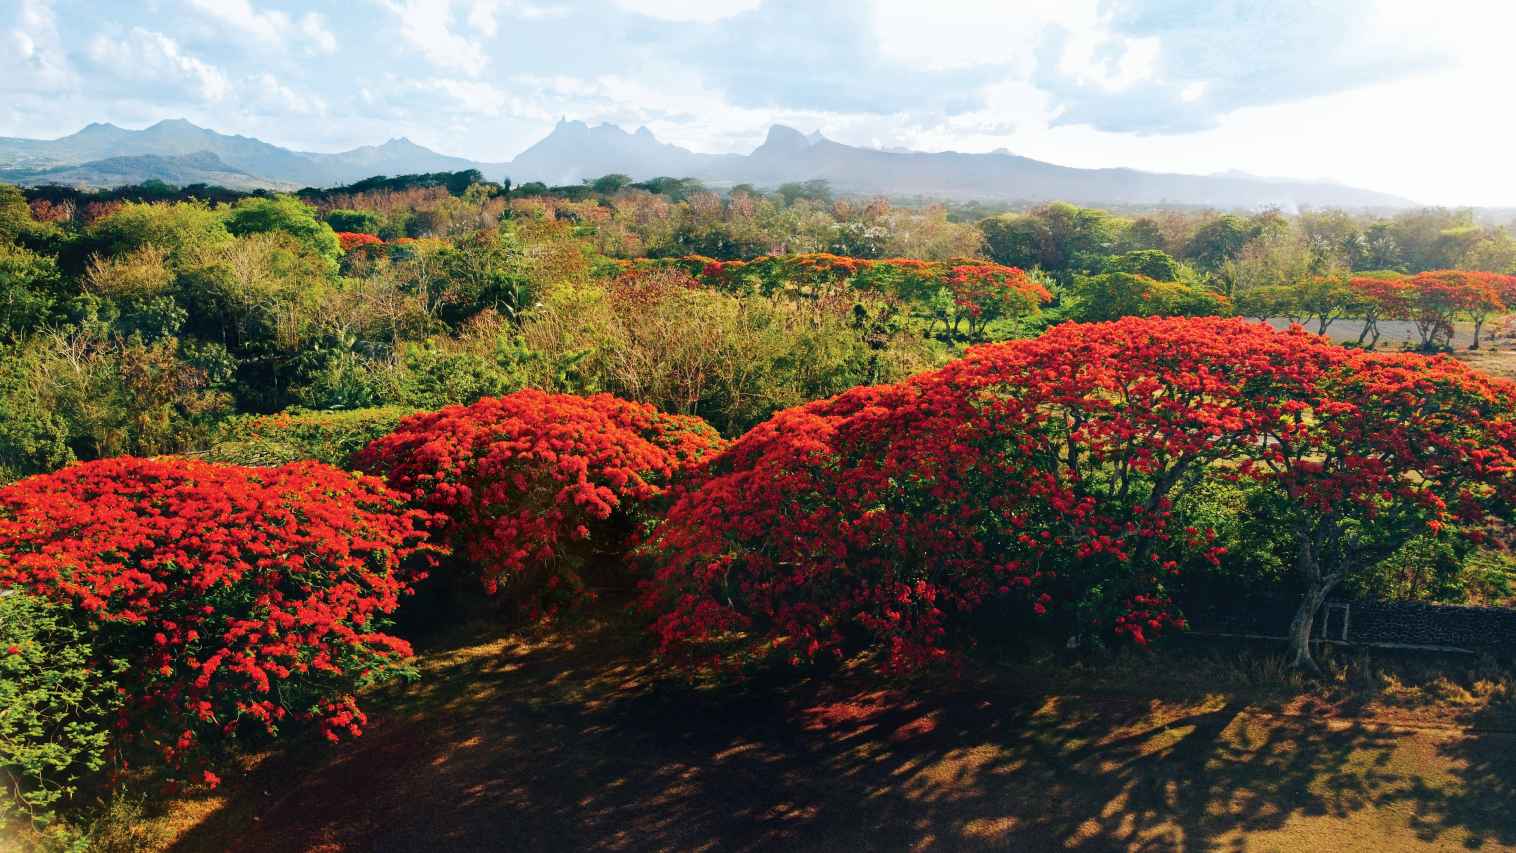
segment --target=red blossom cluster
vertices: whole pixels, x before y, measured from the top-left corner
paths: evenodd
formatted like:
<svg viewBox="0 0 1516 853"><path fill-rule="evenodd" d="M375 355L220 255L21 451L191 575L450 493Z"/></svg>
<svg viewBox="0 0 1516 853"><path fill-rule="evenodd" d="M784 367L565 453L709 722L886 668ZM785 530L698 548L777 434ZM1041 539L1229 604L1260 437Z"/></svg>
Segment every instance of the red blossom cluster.
<svg viewBox="0 0 1516 853"><path fill-rule="evenodd" d="M411 653L408 644L381 629L417 575L401 562L425 550L423 516L407 509L380 481L313 462L258 469L181 460L124 457L89 462L0 488L0 584L25 587L49 599L76 607L94 626L100 656L129 660L117 747L151 749L175 765L210 732L234 735L243 724L273 732L290 716L319 720L330 738L359 734L362 718L353 698L356 689L401 670Z"/></svg>
<svg viewBox="0 0 1516 853"><path fill-rule="evenodd" d="M359 232L335 232L343 252L348 253L360 248L371 246L384 246L384 241L375 235Z"/></svg>
<svg viewBox="0 0 1516 853"><path fill-rule="evenodd" d="M1111 323L1061 325L1039 338L975 347L962 360L895 385L866 388L785 411L736 441L674 505L645 548L657 567L643 594L663 650L688 652L735 632L790 650L796 659L849 651L859 637L888 651L892 666L911 666L936 659L969 641L969 616L991 599L1010 597L1038 615L1052 606L1071 610L1077 626L1094 625L1142 644L1180 624L1164 592L1165 577L1221 559L1213 531L1179 527L1172 506L1206 478L1249 478L1320 516L1325 502L1337 502L1336 521L1404 500L1449 522L1470 522L1513 494L1512 389L1441 358L1372 356L1303 332L1216 318L1129 318ZM1480 424L1456 424L1394 394L1412 386L1469 396L1444 412L1479 411ZM1443 447L1451 456L1437 467L1416 463L1410 448ZM1369 414L1392 401L1397 415Z"/></svg>
<svg viewBox="0 0 1516 853"><path fill-rule="evenodd" d="M447 518L441 534L461 556L478 565L488 592L505 582L521 587L535 576L544 586L575 596L585 591L581 571L597 556L617 555L627 548L647 502L661 495L676 475L718 451L724 445L718 434L699 418L664 414L647 405L630 402L605 394L586 397L529 390L417 415L402 421L393 434L374 441L354 458L359 468L380 474L417 505Z"/></svg>

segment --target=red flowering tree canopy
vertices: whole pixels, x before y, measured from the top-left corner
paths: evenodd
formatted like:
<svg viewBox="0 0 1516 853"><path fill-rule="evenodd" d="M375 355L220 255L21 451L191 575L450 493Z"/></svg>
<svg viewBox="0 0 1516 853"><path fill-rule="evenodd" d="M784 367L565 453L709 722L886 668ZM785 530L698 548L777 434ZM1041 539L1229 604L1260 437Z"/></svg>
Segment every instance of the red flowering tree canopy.
<svg viewBox="0 0 1516 853"><path fill-rule="evenodd" d="M331 738L358 733L364 718L353 697L360 686L403 671L411 651L405 642L381 630L413 579L401 562L424 547L419 515L399 508L400 500L378 480L309 461L272 468L247 468L183 460L122 457L91 462L23 480L0 490L0 585L16 585L78 609L94 625L101 657L129 660L120 737L124 745L152 748L174 763L210 731L232 734L245 722L273 731L287 716L317 718Z"/></svg>
<svg viewBox="0 0 1516 853"><path fill-rule="evenodd" d="M597 555L617 555L629 545L645 503L659 496L676 475L719 450L723 443L716 431L699 418L664 414L647 405L629 402L606 394L584 397L528 389L504 397L484 399L470 406L451 406L403 420L394 433L370 444L354 460L360 468L385 475L391 485L421 507L446 516L443 532L459 555L477 564L490 593L503 581L520 585L536 574L551 589L567 583L571 592L582 589L581 570Z"/></svg>
<svg viewBox="0 0 1516 853"><path fill-rule="evenodd" d="M1062 606L1079 634L1097 630L1143 643L1177 621L1164 592L1166 578L1220 561L1214 531L1180 525L1172 508L1198 484L1221 477L1280 492L1303 551L1299 566L1321 560L1327 574L1352 566L1367 570L1418 534L1452 523L1470 526L1507 514L1513 497L1513 393L1510 384L1485 378L1450 360L1410 355L1387 357L1346 349L1303 331L1217 318L1128 318L1111 323L1059 325L1038 339L980 346L944 368L892 386L863 389L780 413L735 442L675 504L646 547L656 571L643 596L664 649L685 651L737 630L803 657L845 648L861 633L903 666L930 660L969 640L967 617L991 598L1009 596L1036 614Z"/></svg>
<svg viewBox="0 0 1516 853"><path fill-rule="evenodd" d="M990 597L1015 593L1033 613L1059 604L1105 630L1143 643L1175 621L1163 593L1163 579L1184 565L1213 563L1220 555L1207 531L1175 529L1171 504L1221 460L1235 458L1269 422L1287 413L1282 392L1260 400L1252 391L1265 376L1278 386L1311 382L1340 350L1315 337L1232 320L1128 319L1116 323L1060 326L1038 339L982 346L945 368L892 386L861 389L781 413L738 440L674 506L647 546L657 570L644 595L664 649L682 648L740 629L793 648L797 657L844 648L849 633L861 631L888 649L895 665L911 665L940 656L967 639L954 630Z"/></svg>
<svg viewBox="0 0 1516 853"><path fill-rule="evenodd" d="M1035 312L1039 306L1052 300L1052 294L1041 284L1031 279L1021 269L985 262L955 262L948 267L944 280L955 307L955 326L958 319L967 319L971 336L979 335L987 324L997 319Z"/></svg>
<svg viewBox="0 0 1516 853"><path fill-rule="evenodd" d="M1448 345L1453 338L1453 322L1458 315L1466 315L1475 321L1475 345L1477 349L1482 328L1487 318L1506 309L1504 296L1510 287L1511 277L1491 273L1462 270L1434 270L1417 274L1406 282L1406 314L1416 325L1423 348L1430 349Z"/></svg>
<svg viewBox="0 0 1516 853"><path fill-rule="evenodd" d="M338 231L336 235L343 252L347 253L363 247L384 245L384 241L375 235L358 232L344 232Z"/></svg>

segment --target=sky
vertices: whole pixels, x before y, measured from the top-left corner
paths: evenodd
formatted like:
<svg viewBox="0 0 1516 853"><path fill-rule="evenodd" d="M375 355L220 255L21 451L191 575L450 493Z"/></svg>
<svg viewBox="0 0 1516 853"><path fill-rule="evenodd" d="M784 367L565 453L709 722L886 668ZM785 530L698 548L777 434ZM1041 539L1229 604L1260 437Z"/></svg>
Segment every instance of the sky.
<svg viewBox="0 0 1516 853"><path fill-rule="evenodd" d="M0 0L0 136L58 137L100 120L135 129L170 117L303 150L335 151L403 136L446 154L486 161L507 161L566 118L648 128L662 140L705 152L748 152L775 122L855 145L980 152L1000 149L1064 165L1327 179L1443 205L1516 206L1516 110L1510 109L1510 35L1516 25L1516 4L1506 0L780 0Z"/></svg>

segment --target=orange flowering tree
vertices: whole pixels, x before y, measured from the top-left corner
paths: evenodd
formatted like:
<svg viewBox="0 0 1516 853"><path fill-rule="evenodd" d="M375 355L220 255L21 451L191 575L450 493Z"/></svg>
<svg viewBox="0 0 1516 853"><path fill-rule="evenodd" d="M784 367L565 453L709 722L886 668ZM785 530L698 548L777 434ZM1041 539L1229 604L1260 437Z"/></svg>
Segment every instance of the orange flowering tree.
<svg viewBox="0 0 1516 853"><path fill-rule="evenodd" d="M1039 338L977 347L956 363L892 386L860 389L780 413L718 455L674 505L643 548L655 568L642 597L663 650L695 654L713 640L740 635L803 659L879 646L894 666L907 667L942 658L973 639L973 614L993 600L1014 603L1031 619L1058 612L1075 635L1142 642L1181 622L1164 590L1175 573L1215 565L1223 556L1212 530L1180 525L1172 508L1203 481L1230 478L1277 494L1292 527L1304 596L1296 630L1298 663L1311 666L1304 641L1317 608L1346 571L1369 570L1423 532L1476 536L1478 525L1507 512L1516 493L1511 386L1481 377L1450 361L1410 355L1383 357L1339 347L1316 335L1221 318L1125 318L1112 323L1060 325Z"/></svg>
<svg viewBox="0 0 1516 853"><path fill-rule="evenodd" d="M348 253L358 249L370 246L384 246L384 241L375 235L367 233L337 231L336 235L343 253Z"/></svg>
<svg viewBox="0 0 1516 853"><path fill-rule="evenodd" d="M1410 288L1405 276L1397 274L1352 276L1347 283L1357 312L1363 322L1357 342L1360 347L1366 346L1371 349L1376 346L1381 336L1378 324L1380 320L1405 320L1410 318Z"/></svg>
<svg viewBox="0 0 1516 853"><path fill-rule="evenodd" d="M378 480L310 461L273 468L247 468L182 460L123 457L87 462L0 488L0 586L15 586L74 609L90 628L99 659L128 661L114 745L122 757L139 755L177 767L207 738L235 736L247 728L272 734L289 718L318 720L331 740L360 733L365 718L355 698L363 686L409 673L410 647L385 631L386 619L424 569L405 561L424 550L425 516L400 508L400 499Z"/></svg>
<svg viewBox="0 0 1516 853"><path fill-rule="evenodd" d="M1454 333L1454 321L1461 315L1467 315L1476 320L1476 349L1480 331L1486 318L1501 307L1500 296L1486 274L1460 270L1435 270L1416 274L1408 282L1408 315L1418 331L1421 348L1429 351L1450 346Z"/></svg>
<svg viewBox="0 0 1516 853"><path fill-rule="evenodd" d="M517 598L528 604L525 587L544 592L548 608L591 594L584 577L586 568L610 566L619 572L618 560L647 518L646 509L680 475L720 449L723 443L715 430L697 417L663 414L652 407L603 394L586 397L528 389L498 398L485 398L468 407L456 405L404 419L392 434L377 439L354 457L356 467L384 476L393 488L423 509L440 514L444 520L439 534L459 555L477 566L487 591L493 594L502 583L516 588Z"/></svg>
<svg viewBox="0 0 1516 853"><path fill-rule="evenodd" d="M1322 602L1351 572L1371 570L1416 537L1427 533L1480 539L1491 522L1509 522L1516 502L1516 384L1487 377L1448 357L1339 350L1332 354L1330 367L1304 384L1293 378L1286 387L1258 387L1258 393L1287 398L1286 417L1271 422L1238 470L1279 493L1285 502L1287 521L1298 547L1295 560L1304 588L1303 600L1289 631L1294 664L1314 669L1309 643L1314 617Z"/></svg>
<svg viewBox="0 0 1516 853"><path fill-rule="evenodd" d="M980 337L988 324L996 320L1033 313L1043 304L1051 301L1052 295L1043 285L1033 280L1020 269L987 262L955 262L946 268L943 283L953 305L950 332L956 337L961 323L967 320L969 337ZM947 325L947 317L942 320Z"/></svg>
<svg viewBox="0 0 1516 853"><path fill-rule="evenodd" d="M1236 458L1270 418L1283 416L1273 401L1253 397L1258 376L1302 371L1302 348L1323 348L1318 339L1236 321L1132 319L1114 323L1058 326L1040 338L975 347L964 359L897 385L863 389L780 413L738 440L673 507L645 548L657 568L643 598L664 650L689 650L732 631L743 631L803 658L852 650L861 639L886 649L893 666L911 666L939 658L966 642L970 615L991 600L1009 597L1035 617L1061 606L1076 633L1146 642L1180 621L1169 606L1163 580L1186 564L1210 564L1220 557L1208 531L1177 529L1171 506L1224 459Z"/></svg>

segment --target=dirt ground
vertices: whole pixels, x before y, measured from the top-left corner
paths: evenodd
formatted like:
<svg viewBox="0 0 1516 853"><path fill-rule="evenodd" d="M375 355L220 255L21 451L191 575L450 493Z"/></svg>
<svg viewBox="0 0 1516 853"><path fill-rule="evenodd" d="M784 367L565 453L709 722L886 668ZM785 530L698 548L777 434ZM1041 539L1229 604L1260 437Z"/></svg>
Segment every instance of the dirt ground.
<svg viewBox="0 0 1516 853"><path fill-rule="evenodd" d="M160 822L173 834L172 851L772 850L1106 850L1351 851L1516 849L1516 725L1454 684L1430 701L1423 691L1381 691L1367 704L1357 692L1203 689L1203 672L1175 690L1144 679L1141 660L1104 691L1079 690L1077 676L1041 684L1021 670L991 665L953 675L889 683L868 672L843 672L824 679L783 672L715 685L659 670L628 630L611 622L531 638L486 628L459 631L422 652L423 681L369 698L371 726L360 740L334 748L307 737L250 760L248 771L217 791L179 800Z"/></svg>

